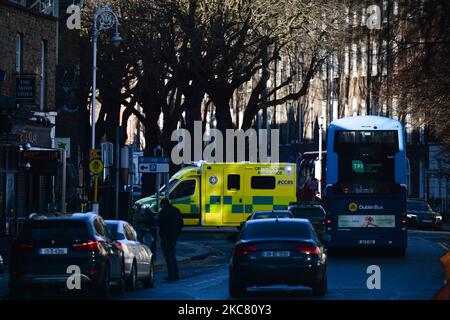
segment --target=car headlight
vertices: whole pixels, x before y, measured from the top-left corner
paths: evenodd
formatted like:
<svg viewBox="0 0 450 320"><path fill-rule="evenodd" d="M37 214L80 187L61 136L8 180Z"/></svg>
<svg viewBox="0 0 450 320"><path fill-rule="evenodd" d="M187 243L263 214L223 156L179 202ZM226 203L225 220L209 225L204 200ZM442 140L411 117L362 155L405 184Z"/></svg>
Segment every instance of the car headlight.
<svg viewBox="0 0 450 320"><path fill-rule="evenodd" d="M145 210L150 209L151 205L149 204L143 204L140 208L141 210Z"/></svg>

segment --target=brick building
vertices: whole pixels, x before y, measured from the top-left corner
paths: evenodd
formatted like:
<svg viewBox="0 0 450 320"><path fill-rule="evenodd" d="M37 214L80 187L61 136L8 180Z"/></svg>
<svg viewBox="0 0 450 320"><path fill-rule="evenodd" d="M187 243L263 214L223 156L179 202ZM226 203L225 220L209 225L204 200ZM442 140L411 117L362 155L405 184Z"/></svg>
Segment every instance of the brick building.
<svg viewBox="0 0 450 320"><path fill-rule="evenodd" d="M51 151L54 146L56 112L55 111L55 82L58 51L57 45L58 1L0 0L0 117L1 121L0 132L0 235L14 234L23 218L32 212L48 211L48 204L55 200L54 187L56 167L54 172L39 172L32 162L25 166L21 160L22 150Z"/></svg>

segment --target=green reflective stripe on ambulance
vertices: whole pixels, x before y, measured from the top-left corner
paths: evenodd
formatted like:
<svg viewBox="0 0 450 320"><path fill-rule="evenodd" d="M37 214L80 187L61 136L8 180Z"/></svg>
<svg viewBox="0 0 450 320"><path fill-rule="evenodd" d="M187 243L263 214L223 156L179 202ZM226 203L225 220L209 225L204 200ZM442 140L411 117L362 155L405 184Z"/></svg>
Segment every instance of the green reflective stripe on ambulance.
<svg viewBox="0 0 450 320"><path fill-rule="evenodd" d="M251 202L255 205L268 205L273 204L273 196L253 196L253 201Z"/></svg>

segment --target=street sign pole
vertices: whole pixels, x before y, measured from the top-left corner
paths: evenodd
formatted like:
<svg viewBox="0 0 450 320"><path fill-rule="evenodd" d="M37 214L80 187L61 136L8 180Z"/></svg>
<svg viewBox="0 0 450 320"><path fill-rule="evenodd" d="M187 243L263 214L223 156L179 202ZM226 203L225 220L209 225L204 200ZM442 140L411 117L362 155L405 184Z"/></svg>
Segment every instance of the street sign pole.
<svg viewBox="0 0 450 320"><path fill-rule="evenodd" d="M161 174L159 173L158 172L156 176L157 192L157 199L156 210L158 214L160 210L160 178Z"/></svg>
<svg viewBox="0 0 450 320"><path fill-rule="evenodd" d="M61 149L62 157L62 173L61 200L61 212L64 213L66 212L66 189L67 171L67 167L66 169L67 163L67 158L66 151L65 149Z"/></svg>

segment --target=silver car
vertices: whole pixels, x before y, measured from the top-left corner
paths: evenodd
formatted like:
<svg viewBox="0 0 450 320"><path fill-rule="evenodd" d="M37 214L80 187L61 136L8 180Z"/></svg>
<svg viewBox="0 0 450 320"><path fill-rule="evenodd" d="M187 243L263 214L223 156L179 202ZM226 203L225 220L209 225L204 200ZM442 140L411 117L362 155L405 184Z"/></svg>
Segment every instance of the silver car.
<svg viewBox="0 0 450 320"><path fill-rule="evenodd" d="M145 288L153 287L154 283L154 269L152 256L153 255L150 249L146 244L150 244L153 240L149 235L144 238L145 245L137 240L137 234L135 230L128 222L120 220L106 220L107 227L111 236L124 251L124 260L125 272L127 279L127 286L129 290L134 290L138 281L142 281Z"/></svg>

